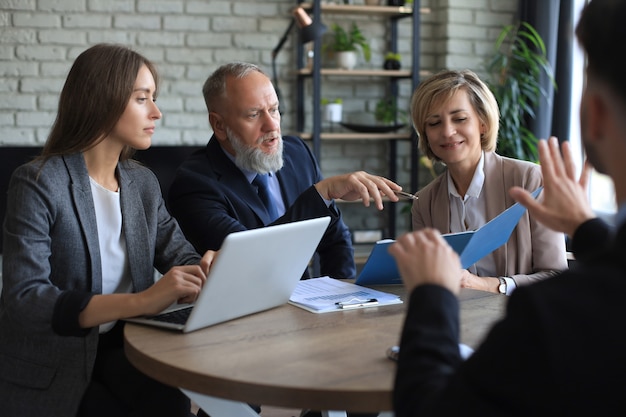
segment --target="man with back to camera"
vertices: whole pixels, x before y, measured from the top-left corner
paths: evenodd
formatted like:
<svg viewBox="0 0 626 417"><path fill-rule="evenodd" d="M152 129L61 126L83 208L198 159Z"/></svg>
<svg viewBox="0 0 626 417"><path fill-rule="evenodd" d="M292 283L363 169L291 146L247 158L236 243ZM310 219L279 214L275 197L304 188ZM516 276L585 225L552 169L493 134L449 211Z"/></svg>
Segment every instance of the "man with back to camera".
<svg viewBox="0 0 626 417"><path fill-rule="evenodd" d="M543 201L534 201L527 192L517 187L510 189L510 194L548 227L564 232L573 238L573 248L578 262L575 267L555 277L516 290L510 298L505 318L495 325L482 344L466 362L462 361L459 352L459 308L457 298L461 271L458 258L437 232L431 229L404 235L389 249L397 262L410 297L409 306L402 334L394 394L395 416L509 416L625 415L626 411L626 361L622 358L626 351L625 306L623 299L626 289L626 123L626 79L623 75L623 64L626 53L626 3L622 0L592 0L584 9L576 30L577 38L587 54L586 82L581 101L581 134L589 162L600 172L610 175L614 183L618 208L615 233L608 225L595 217L586 200L586 171L576 183L573 159L567 141L562 146L562 156L556 138L540 142L539 149L545 188Z"/></svg>
<svg viewBox="0 0 626 417"><path fill-rule="evenodd" d="M214 132L206 148L193 153L179 168L169 192L169 207L187 237L200 252L208 248L219 249L226 235L232 232L330 215L331 222L318 248L321 275L336 278L354 278L356 274L351 236L333 199L355 200L362 199L365 206L369 206L371 198L379 210L383 209L382 197L386 196L393 202L399 201L394 192L402 188L390 180L361 171L323 179L316 160L307 145L299 138L281 135L278 97L269 78L254 64L235 62L220 67L204 82L203 93L209 115L209 121ZM257 190L261 187L255 180L266 173L273 208L266 208Z"/></svg>

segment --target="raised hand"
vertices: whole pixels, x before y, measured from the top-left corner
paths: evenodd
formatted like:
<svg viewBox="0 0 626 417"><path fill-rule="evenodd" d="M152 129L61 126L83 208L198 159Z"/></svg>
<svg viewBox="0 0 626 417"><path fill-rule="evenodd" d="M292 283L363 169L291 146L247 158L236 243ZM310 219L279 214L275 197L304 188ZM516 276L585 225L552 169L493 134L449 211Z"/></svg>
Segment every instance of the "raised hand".
<svg viewBox="0 0 626 417"><path fill-rule="evenodd" d="M405 234L389 247L389 253L395 258L401 276L407 291L411 292L416 286L426 284L434 284L444 286L455 294L459 294L462 271L458 255L449 245L437 230L428 228Z"/></svg>
<svg viewBox="0 0 626 417"><path fill-rule="evenodd" d="M511 196L527 208L530 214L546 226L556 231L563 232L572 236L578 226L587 220L595 217L587 198L587 185L591 167L586 162L579 178L575 178L575 167L569 143L565 142L561 145L562 155L559 149L558 139L552 136L548 141L540 140L538 146L543 179L544 189L539 200L533 199L529 192L519 187L513 187L509 190Z"/></svg>

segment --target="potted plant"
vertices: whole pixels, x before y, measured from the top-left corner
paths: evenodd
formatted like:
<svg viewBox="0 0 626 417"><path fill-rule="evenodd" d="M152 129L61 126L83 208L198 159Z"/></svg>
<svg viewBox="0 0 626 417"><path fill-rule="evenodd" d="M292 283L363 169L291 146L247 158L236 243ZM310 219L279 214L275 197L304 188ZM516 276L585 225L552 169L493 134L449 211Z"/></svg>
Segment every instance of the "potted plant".
<svg viewBox="0 0 626 417"><path fill-rule="evenodd" d="M354 21L349 32L337 24L332 24L332 36L330 42L325 45L325 50L334 53L338 67L345 69L353 69L356 64L359 50L361 51L366 62L369 62L371 58L371 50L368 40L365 38L357 24Z"/></svg>
<svg viewBox="0 0 626 417"><path fill-rule="evenodd" d="M545 45L541 37L531 25L525 22L504 26L495 44L495 52L485 68L490 75L489 87L498 101L501 116L497 151L502 155L524 160L537 161L537 138L526 126L527 118L534 118L535 114L533 109L539 102L541 98L547 94L540 82L541 75L545 73L549 78L552 84L556 88L552 68L547 58Z"/></svg>
<svg viewBox="0 0 626 417"><path fill-rule="evenodd" d="M321 98L321 104L325 110L323 112L324 120L333 123L342 122L342 99L335 99L331 101L325 98Z"/></svg>
<svg viewBox="0 0 626 417"><path fill-rule="evenodd" d="M387 70L399 70L401 67L401 56L399 53L389 52L385 55L384 63L383 64L383 68Z"/></svg>
<svg viewBox="0 0 626 417"><path fill-rule="evenodd" d="M374 113L375 118L378 123L385 125L389 125L393 124L396 120L397 110L397 106L394 99L390 97L386 97L379 100L376 105Z"/></svg>

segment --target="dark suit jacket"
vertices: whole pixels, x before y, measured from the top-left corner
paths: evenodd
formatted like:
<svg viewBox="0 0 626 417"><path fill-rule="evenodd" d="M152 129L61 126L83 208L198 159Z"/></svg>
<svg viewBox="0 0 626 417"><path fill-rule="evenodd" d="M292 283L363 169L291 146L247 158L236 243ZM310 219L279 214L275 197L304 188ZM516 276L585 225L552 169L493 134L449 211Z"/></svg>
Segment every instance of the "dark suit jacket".
<svg viewBox="0 0 626 417"><path fill-rule="evenodd" d="M484 342L466 362L462 362L459 353L459 309L456 297L441 286L427 285L416 288L412 294L402 336L394 396L396 417L417 416L529 416L626 415L626 361L623 356L626 351L626 302L626 224L622 227L614 241L608 245L595 243L608 239L607 227L595 219L581 226L574 236L577 259L583 259L577 266L555 277L516 289L509 300L505 318L494 326Z"/></svg>
<svg viewBox="0 0 626 417"><path fill-rule="evenodd" d="M226 155L217 141L213 136L205 149L194 152L179 168L169 191L168 207L178 221L186 236L201 254L208 250L218 250L226 236L233 232L263 227L269 224L267 212L254 188L247 180L244 175ZM300 138L284 136L284 166L277 174L287 213L272 223L279 224L331 215L331 222L317 249L320 260L321 275L327 275L336 278L354 278L356 271L350 233L333 201L328 208L313 185L322 179L320 170L308 146Z"/></svg>

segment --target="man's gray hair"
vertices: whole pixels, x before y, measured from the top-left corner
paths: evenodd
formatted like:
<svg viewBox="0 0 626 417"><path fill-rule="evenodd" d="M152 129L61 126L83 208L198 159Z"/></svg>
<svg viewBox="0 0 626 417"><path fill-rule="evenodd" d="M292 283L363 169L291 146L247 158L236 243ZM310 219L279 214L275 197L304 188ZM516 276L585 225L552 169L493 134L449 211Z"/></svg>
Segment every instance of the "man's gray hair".
<svg viewBox="0 0 626 417"><path fill-rule="evenodd" d="M226 81L229 77L233 77L239 79L246 77L250 73L255 71L262 74L266 75L258 66L250 63L242 62L232 62L221 66L211 74L204 84L202 89L203 95L207 109L209 112L217 110L220 99L226 98Z"/></svg>

